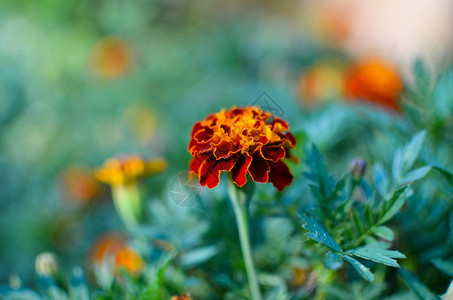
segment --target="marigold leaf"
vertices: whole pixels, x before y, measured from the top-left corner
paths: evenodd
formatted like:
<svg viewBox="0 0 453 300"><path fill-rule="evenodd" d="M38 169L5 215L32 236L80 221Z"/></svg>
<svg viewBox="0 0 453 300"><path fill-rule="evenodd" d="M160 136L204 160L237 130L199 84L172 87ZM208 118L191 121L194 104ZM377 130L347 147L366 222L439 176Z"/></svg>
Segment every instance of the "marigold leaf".
<svg viewBox="0 0 453 300"><path fill-rule="evenodd" d="M441 75L433 91L432 96L434 107L435 112L439 115L445 118L449 118L453 110L453 95L452 91L453 81L453 70L450 70Z"/></svg>
<svg viewBox="0 0 453 300"><path fill-rule="evenodd" d="M384 202L384 209L381 214L381 216L378 221L377 225L383 224L389 220L400 210L404 203L405 199L405 192L408 188L407 186L397 190L393 195L388 201Z"/></svg>
<svg viewBox="0 0 453 300"><path fill-rule="evenodd" d="M182 259L182 264L186 266L193 266L204 262L208 260L217 254L218 250L216 246L205 246L207 247L203 247L195 249L189 252L185 253Z"/></svg>
<svg viewBox="0 0 453 300"><path fill-rule="evenodd" d="M350 250L345 253L365 259L384 264L389 266L396 267L400 266L394 258L405 258L405 255L397 251L386 250L378 248L374 248L365 246L360 248Z"/></svg>
<svg viewBox="0 0 453 300"><path fill-rule="evenodd" d="M305 234L311 239L328 247L337 252L342 253L344 253L343 252L342 248L338 244L329 234L323 227L314 220L307 216L303 216L303 218L305 222L306 223L301 226L305 229L309 231L309 232Z"/></svg>
<svg viewBox="0 0 453 300"><path fill-rule="evenodd" d="M407 184L414 181L418 180L424 177L431 171L432 167L430 166L424 166L411 171L407 174L404 177L400 182L400 184Z"/></svg>
<svg viewBox="0 0 453 300"><path fill-rule="evenodd" d="M84 270L80 267L75 267L72 271L72 273L70 279L70 294L72 299L87 300L91 299L90 298L89 290L87 285L83 271Z"/></svg>
<svg viewBox="0 0 453 300"><path fill-rule="evenodd" d="M326 200L329 198L333 191L335 183L333 178L328 173L323 155L314 144L312 144L311 151L307 151L307 158L305 161L307 165L310 169L310 174L309 178L313 181L314 185L313 186L318 188L319 192L319 195L314 195L322 198L317 200Z"/></svg>
<svg viewBox="0 0 453 300"><path fill-rule="evenodd" d="M432 75L426 64L420 59L418 59L415 63L413 69L413 70L415 77L415 84L417 91L421 96L425 98L429 97L430 91L431 91L432 79Z"/></svg>
<svg viewBox="0 0 453 300"><path fill-rule="evenodd" d="M358 261L355 259L349 256L345 255L344 258L345 259L353 266L364 279L370 282L374 281L375 277L373 273L366 267Z"/></svg>
<svg viewBox="0 0 453 300"><path fill-rule="evenodd" d="M389 179L387 174L384 168L381 164L377 163L378 164L375 164L372 171L373 181L376 188L381 197L385 197L388 191L389 187Z"/></svg>
<svg viewBox="0 0 453 300"><path fill-rule="evenodd" d="M436 296L422 283L412 274L406 270L402 268L399 271L401 276L410 289L411 289L420 300L431 300L440 299Z"/></svg>
<svg viewBox="0 0 453 300"><path fill-rule="evenodd" d="M373 233L377 236L382 238L388 241L392 241L394 237L393 231L389 228L385 226L378 226L373 229Z"/></svg>
<svg viewBox="0 0 453 300"><path fill-rule="evenodd" d="M326 254L324 262L327 268L334 270L340 269L343 265L343 261L342 257L338 254L330 251Z"/></svg>
<svg viewBox="0 0 453 300"><path fill-rule="evenodd" d="M3 299L10 299L31 300L40 300L42 299L37 293L32 290L25 288L15 289L5 286L0 286L0 298Z"/></svg>
<svg viewBox="0 0 453 300"><path fill-rule="evenodd" d="M392 168L392 173L393 179L399 181L403 177L405 172L406 172L411 168L418 157L420 153L426 134L425 129L415 135L411 140L405 147L397 149L394 158Z"/></svg>
<svg viewBox="0 0 453 300"><path fill-rule="evenodd" d="M432 262L438 269L451 276L453 276L453 260L445 260L438 258L434 259L433 258Z"/></svg>
<svg viewBox="0 0 453 300"><path fill-rule="evenodd" d="M354 209L353 212L353 220L356 228L360 236L361 235L365 232L365 229L363 225L362 220L358 211L359 210Z"/></svg>

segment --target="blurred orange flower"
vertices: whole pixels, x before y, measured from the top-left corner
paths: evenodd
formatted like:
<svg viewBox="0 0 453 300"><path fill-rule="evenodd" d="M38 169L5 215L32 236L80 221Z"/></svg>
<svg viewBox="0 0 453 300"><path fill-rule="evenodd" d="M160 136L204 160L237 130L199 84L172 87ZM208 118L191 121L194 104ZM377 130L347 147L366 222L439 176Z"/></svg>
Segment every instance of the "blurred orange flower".
<svg viewBox="0 0 453 300"><path fill-rule="evenodd" d="M185 294L181 296L174 296L169 300L192 300L192 299L189 294Z"/></svg>
<svg viewBox="0 0 453 300"><path fill-rule="evenodd" d="M139 275L145 266L145 262L139 253L134 249L130 247L122 247L117 253L115 259L115 268L116 266L115 272L117 273L122 267L131 274L134 275Z"/></svg>
<svg viewBox="0 0 453 300"><path fill-rule="evenodd" d="M293 177L288 167L282 160L290 157L289 149L295 147L296 141L293 135L289 132L289 125L283 120L263 111L259 107L233 108L229 110L223 110L218 113L210 115L204 120L194 124L188 148L193 158L190 164L190 173L199 175L199 181L202 186L213 188L217 186L220 180L220 174L225 171L230 173L234 183L240 187L244 186L247 181L246 175L250 174L254 181L264 183L271 182L280 192L293 181Z"/></svg>
<svg viewBox="0 0 453 300"><path fill-rule="evenodd" d="M134 183L143 178L162 171L166 169L167 165L166 161L163 159L157 159L146 161L138 156L123 157L125 158L111 159L107 160L103 167L100 168L96 173L96 178L100 181L113 186L124 185Z"/></svg>
<svg viewBox="0 0 453 300"><path fill-rule="evenodd" d="M127 72L131 65L131 52L126 42L118 38L108 37L100 40L95 46L92 52L92 66L94 71L97 76L103 79L113 79Z"/></svg>
<svg viewBox="0 0 453 300"><path fill-rule="evenodd" d="M87 167L81 166L71 166L64 171L63 180L65 194L67 195L72 199L82 202L86 202L90 201L94 199L98 196L100 191L100 187L94 175L93 170Z"/></svg>
<svg viewBox="0 0 453 300"><path fill-rule="evenodd" d="M344 74L344 68L340 63L329 61L320 61L311 66L303 75L298 82L298 95L303 105L308 108L312 108L318 106L327 101L340 98L342 90L342 85Z"/></svg>
<svg viewBox="0 0 453 300"><path fill-rule="evenodd" d="M129 246L127 244L125 237L118 233L110 233L98 239L95 243L91 256L91 261L95 268L106 264L110 266L113 273L118 274L119 269L123 268L131 274L134 275L139 275L145 266L146 264L142 257L136 250Z"/></svg>
<svg viewBox="0 0 453 300"><path fill-rule="evenodd" d="M118 233L111 233L102 236L96 240L92 251L91 258L92 263L96 264L101 262L111 257L115 257L118 252L121 248L125 247L126 243L126 239L122 235Z"/></svg>
<svg viewBox="0 0 453 300"><path fill-rule="evenodd" d="M307 280L307 270L303 268L294 266L294 267L291 268L292 274L292 276L289 282L291 286L295 287L299 287L303 285Z"/></svg>
<svg viewBox="0 0 453 300"><path fill-rule="evenodd" d="M400 109L398 102L399 94L402 88L402 83L399 75L393 66L390 65L385 62L377 60L364 60L352 66L348 71L345 77L343 86L345 95L352 101L364 99L383 107L390 108L396 111Z"/></svg>

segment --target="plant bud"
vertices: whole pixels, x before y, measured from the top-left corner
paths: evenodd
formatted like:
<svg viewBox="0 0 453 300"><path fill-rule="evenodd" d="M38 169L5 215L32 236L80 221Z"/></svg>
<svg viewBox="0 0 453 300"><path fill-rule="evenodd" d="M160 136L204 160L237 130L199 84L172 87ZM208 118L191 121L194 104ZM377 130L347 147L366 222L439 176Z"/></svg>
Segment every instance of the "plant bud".
<svg viewBox="0 0 453 300"><path fill-rule="evenodd" d="M362 159L352 159L349 164L349 168L350 172L353 177L353 178L358 179L362 178L366 170L366 164L364 160Z"/></svg>
<svg viewBox="0 0 453 300"><path fill-rule="evenodd" d="M38 275L43 276L51 276L57 274L59 267L58 259L56 255L50 252L43 252L38 255L35 260L35 270Z"/></svg>

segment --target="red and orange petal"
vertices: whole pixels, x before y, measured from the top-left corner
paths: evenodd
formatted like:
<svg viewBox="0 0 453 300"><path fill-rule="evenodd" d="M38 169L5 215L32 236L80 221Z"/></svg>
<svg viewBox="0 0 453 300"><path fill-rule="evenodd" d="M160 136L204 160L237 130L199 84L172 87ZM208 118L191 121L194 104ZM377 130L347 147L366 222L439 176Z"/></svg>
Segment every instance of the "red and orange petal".
<svg viewBox="0 0 453 300"><path fill-rule="evenodd" d="M402 89L402 81L395 68L391 65L385 62L377 60L365 60L354 65L350 68L345 77L343 85L344 93L351 101L356 101L362 99L367 100L375 104L398 111L400 110L398 99L400 93Z"/></svg>
<svg viewBox="0 0 453 300"><path fill-rule="evenodd" d="M234 107L228 111L224 110L209 116L204 120L194 124L188 148L193 157L190 163L190 173L198 175L201 185L213 188L219 184L221 172L229 172L235 184L241 187L247 183L247 173L251 176L252 180L263 183L271 182L280 192L292 182L293 177L283 159L290 158L290 148L295 148L296 140L290 132L288 123L263 111L257 107L238 108Z"/></svg>

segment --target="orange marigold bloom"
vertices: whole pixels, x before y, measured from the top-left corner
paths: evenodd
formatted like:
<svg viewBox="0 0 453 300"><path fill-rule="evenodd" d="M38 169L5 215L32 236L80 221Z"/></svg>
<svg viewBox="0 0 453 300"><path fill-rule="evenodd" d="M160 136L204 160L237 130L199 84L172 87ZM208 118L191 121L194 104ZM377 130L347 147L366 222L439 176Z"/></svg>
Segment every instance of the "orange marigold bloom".
<svg viewBox="0 0 453 300"><path fill-rule="evenodd" d="M123 268L133 275L139 275L145 266L145 262L141 256L137 251L132 248L128 247L124 247L118 251L116 255L115 260L116 272Z"/></svg>
<svg viewBox="0 0 453 300"><path fill-rule="evenodd" d="M125 247L126 243L125 237L118 233L112 233L101 236L99 239L97 239L92 250L91 255L91 260L93 264L98 264L102 262L110 257L115 257L120 250Z"/></svg>
<svg viewBox="0 0 453 300"><path fill-rule="evenodd" d="M307 276L308 270L304 269L305 268L297 267L296 266L291 268L292 274L292 276L289 282L293 287L299 287L303 285L307 280Z"/></svg>
<svg viewBox="0 0 453 300"><path fill-rule="evenodd" d="M376 104L399 111L399 106L397 100L402 87L401 79L395 69L391 66L383 62L376 60L367 60L358 63L350 68L345 77L344 84L344 92L346 96L352 100L361 99L366 99Z"/></svg>
<svg viewBox="0 0 453 300"><path fill-rule="evenodd" d="M162 171L166 169L167 164L164 159L158 159L147 161L144 160L138 156L132 156L118 159L110 159L96 172L96 176L100 181L114 186L121 185L126 185L130 183L133 183L145 177Z"/></svg>
<svg viewBox="0 0 453 300"><path fill-rule="evenodd" d="M87 202L97 197L100 191L99 182L97 182L92 169L82 166L71 166L65 170L63 177L64 189L66 194L72 199L77 200L83 202Z"/></svg>
<svg viewBox="0 0 453 300"><path fill-rule="evenodd" d="M209 188L213 188L217 186L220 180L220 175L223 171L230 172L234 183L240 187L244 186L247 181L246 175L250 174L252 179L257 182L264 183L271 182L280 192L293 181L293 177L283 159L290 156L289 149L295 147L296 141L294 137L289 131L288 123L277 117L272 118L272 114L262 111L259 107L233 108L229 110L223 110L218 113L210 115L204 120L194 124L188 148L193 158L190 164L190 174L198 174L200 184Z"/></svg>
<svg viewBox="0 0 453 300"><path fill-rule="evenodd" d="M189 294L185 294L181 296L174 296L169 300L192 300L192 299Z"/></svg>
<svg viewBox="0 0 453 300"><path fill-rule="evenodd" d="M128 246L126 238L122 235L118 233L109 233L96 240L95 244L91 252L91 262L95 268L104 265L108 265L111 269L112 273L118 274L120 268L124 268L128 272L133 275L139 275L145 266L146 264L142 257L136 250L129 246Z"/></svg>
<svg viewBox="0 0 453 300"><path fill-rule="evenodd" d="M129 68L131 64L131 51L125 42L120 39L112 37L100 39L100 41L93 50L92 55L92 66L97 76L103 79L113 79L125 73Z"/></svg>

